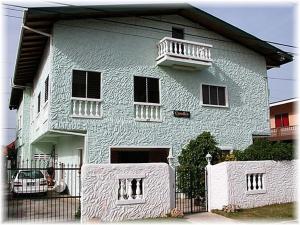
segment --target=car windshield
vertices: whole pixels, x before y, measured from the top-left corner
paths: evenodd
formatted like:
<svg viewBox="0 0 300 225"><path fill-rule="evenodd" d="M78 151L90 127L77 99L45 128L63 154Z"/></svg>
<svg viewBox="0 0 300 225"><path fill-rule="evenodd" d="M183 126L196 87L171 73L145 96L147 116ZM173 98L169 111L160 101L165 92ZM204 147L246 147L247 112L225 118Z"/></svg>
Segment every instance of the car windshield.
<svg viewBox="0 0 300 225"><path fill-rule="evenodd" d="M37 179L44 178L43 173L42 175L41 171L35 170L31 171L20 171L19 176L18 174L18 179Z"/></svg>

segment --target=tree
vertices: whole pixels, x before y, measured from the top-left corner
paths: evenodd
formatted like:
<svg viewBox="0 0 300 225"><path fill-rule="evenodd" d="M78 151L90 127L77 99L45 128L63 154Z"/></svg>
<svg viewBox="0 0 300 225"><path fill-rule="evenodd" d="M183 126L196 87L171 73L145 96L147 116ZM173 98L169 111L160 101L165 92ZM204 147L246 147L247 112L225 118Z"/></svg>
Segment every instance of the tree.
<svg viewBox="0 0 300 225"><path fill-rule="evenodd" d="M212 164L215 164L219 159L221 155L221 150L216 146L217 144L214 137L208 132L204 132L192 140L183 148L181 153L178 159L180 165L177 170L178 177L177 178L178 188L180 191L189 195L189 197L193 197L205 196L205 176L204 169L207 164L207 162L205 157L209 152L212 156Z"/></svg>

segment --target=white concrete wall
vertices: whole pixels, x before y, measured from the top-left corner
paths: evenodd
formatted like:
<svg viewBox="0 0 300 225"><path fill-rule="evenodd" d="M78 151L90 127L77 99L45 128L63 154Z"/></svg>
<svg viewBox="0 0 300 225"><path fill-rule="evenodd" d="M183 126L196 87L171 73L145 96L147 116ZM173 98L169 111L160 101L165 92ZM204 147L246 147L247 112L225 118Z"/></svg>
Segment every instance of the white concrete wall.
<svg viewBox="0 0 300 225"><path fill-rule="evenodd" d="M209 210L214 209L221 209L223 205L234 204L239 206L242 208L250 208L273 204L291 202L296 201L297 196L296 189L296 160L288 161L273 161L270 160L266 161L241 161L225 162L212 166L208 166L208 194ZM247 191L247 183L246 174L257 173L263 174L263 190Z"/></svg>
<svg viewBox="0 0 300 225"><path fill-rule="evenodd" d="M170 190L170 174L173 171L168 164L162 163L147 163L143 164L84 164L82 168L82 179L81 212L81 218L83 223L93 218L96 218L103 222L110 222L154 217L158 217L162 214L167 213L171 207L171 196L174 192L174 190ZM143 196L144 202L137 204L118 204L117 202L118 198L119 176L132 176L139 175L144 174L145 176L143 182Z"/></svg>

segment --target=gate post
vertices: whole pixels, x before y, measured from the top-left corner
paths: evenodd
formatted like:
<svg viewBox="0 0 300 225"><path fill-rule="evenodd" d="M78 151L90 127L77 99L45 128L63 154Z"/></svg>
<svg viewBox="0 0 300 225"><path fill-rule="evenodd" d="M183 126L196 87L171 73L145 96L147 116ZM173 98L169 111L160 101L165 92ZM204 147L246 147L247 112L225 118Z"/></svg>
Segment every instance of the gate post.
<svg viewBox="0 0 300 225"><path fill-rule="evenodd" d="M206 191L207 195L206 197L207 203L207 211L210 212L211 212L211 201L210 203L211 199L211 165L212 167L211 162L212 156L208 153L205 158L206 158L208 164L207 165L205 168L205 182L207 193Z"/></svg>

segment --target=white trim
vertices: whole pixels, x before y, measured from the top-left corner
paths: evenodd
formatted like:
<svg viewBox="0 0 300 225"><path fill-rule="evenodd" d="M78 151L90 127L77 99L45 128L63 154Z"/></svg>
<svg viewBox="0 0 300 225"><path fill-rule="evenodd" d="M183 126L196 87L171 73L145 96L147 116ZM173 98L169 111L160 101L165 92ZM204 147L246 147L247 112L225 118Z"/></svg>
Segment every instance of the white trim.
<svg viewBox="0 0 300 225"><path fill-rule="evenodd" d="M63 134L67 134L81 136L85 136L88 134L80 133L66 131L54 130L53 129L48 131L51 132Z"/></svg>
<svg viewBox="0 0 300 225"><path fill-rule="evenodd" d="M164 42L162 41L168 40L180 42L186 43L188 44L201 45L203 46L212 48L214 46L210 44L206 44L199 42L190 41L183 39L178 39L170 37L164 37L163 39L158 42L159 43Z"/></svg>
<svg viewBox="0 0 300 225"><path fill-rule="evenodd" d="M208 107L225 108L229 108L229 100L228 89L227 85L214 84L210 83L200 83L200 105L203 106ZM203 85L214 86L220 87L224 87L225 89L225 106L221 105L204 104L203 101L202 87Z"/></svg>
<svg viewBox="0 0 300 225"><path fill-rule="evenodd" d="M132 149L139 149L143 148L146 149L144 148L155 149L169 149L169 154L167 158L174 158L173 155L173 150L172 146L143 146L131 145L133 146L129 145L122 145L118 146L109 146L109 155L108 160L109 162L107 163L111 164L111 153L112 149L123 149L121 148L127 149L131 148Z"/></svg>
<svg viewBox="0 0 300 225"><path fill-rule="evenodd" d="M281 105L290 103L295 102L299 101L298 100L298 98L293 98L293 99L278 101L279 102L270 103L270 107Z"/></svg>

